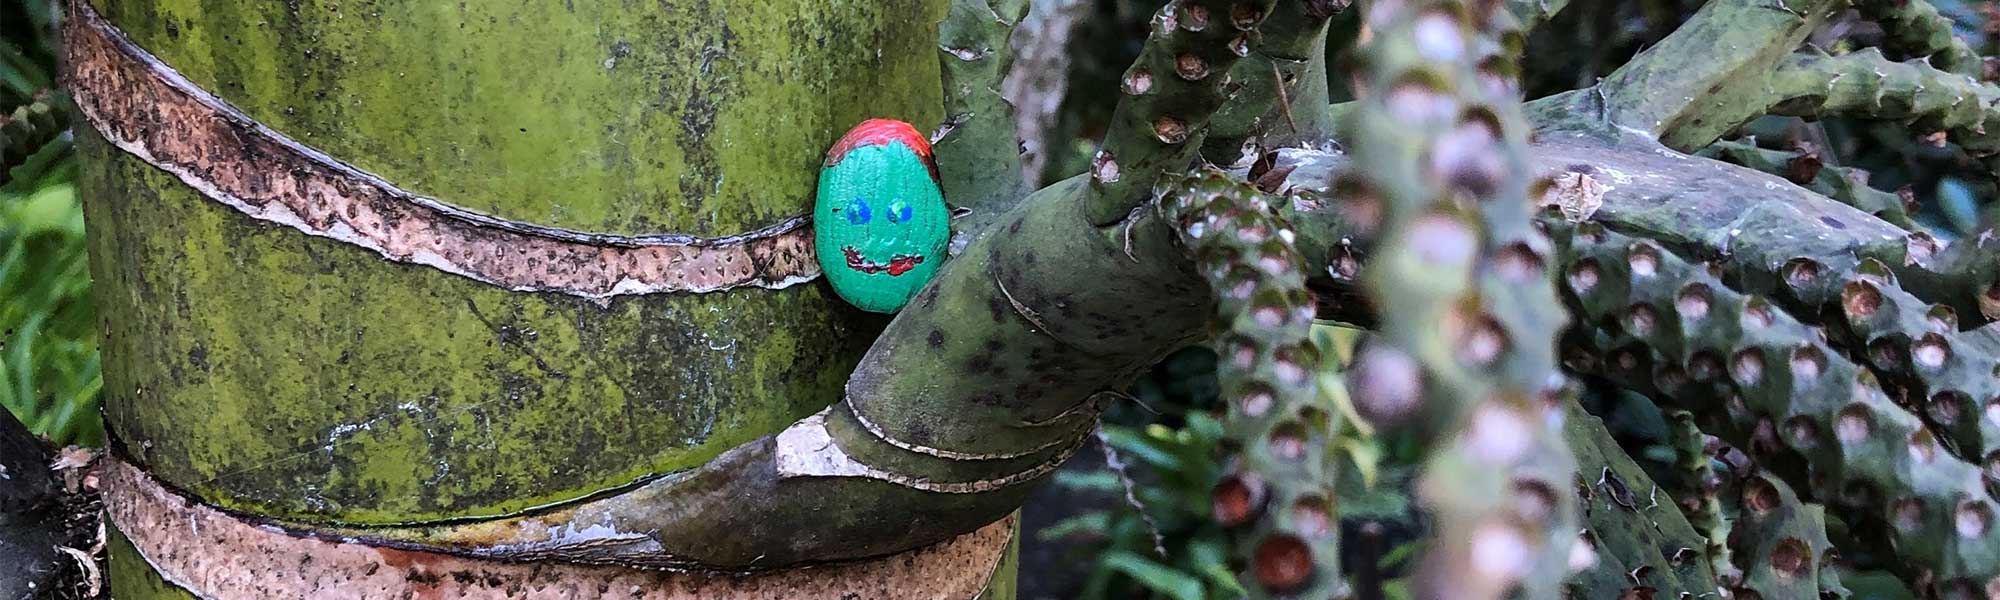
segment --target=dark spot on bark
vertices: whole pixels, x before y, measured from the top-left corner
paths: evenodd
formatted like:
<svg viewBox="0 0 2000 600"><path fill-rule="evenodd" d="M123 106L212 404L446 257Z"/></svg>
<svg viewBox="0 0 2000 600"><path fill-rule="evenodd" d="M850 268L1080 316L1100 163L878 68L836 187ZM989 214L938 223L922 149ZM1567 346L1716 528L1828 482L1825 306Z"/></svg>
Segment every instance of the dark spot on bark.
<svg viewBox="0 0 2000 600"><path fill-rule="evenodd" d="M1023 226L1023 219L1017 218L1008 226L1007 230L1010 236L1018 234Z"/></svg>
<svg viewBox="0 0 2000 600"><path fill-rule="evenodd" d="M1033 251L1026 251L1022 256L1023 264L1030 266L1036 265L1037 257Z"/></svg>
<svg viewBox="0 0 2000 600"><path fill-rule="evenodd" d="M427 586L435 586L441 582L442 578L438 575L420 571L413 570L406 576L406 580Z"/></svg>
<svg viewBox="0 0 2000 600"><path fill-rule="evenodd" d="M1579 163L1568 165L1568 170L1572 172L1584 174L1596 174L1596 169L1589 164Z"/></svg>
<svg viewBox="0 0 2000 600"><path fill-rule="evenodd" d="M988 297L988 306L991 318L995 322L1002 322L1009 308L1008 302L1001 296L997 294Z"/></svg>
<svg viewBox="0 0 2000 600"><path fill-rule="evenodd" d="M943 332L934 328L928 335L928 343L930 348L935 349L940 349L944 343L946 338Z"/></svg>
<svg viewBox="0 0 2000 600"><path fill-rule="evenodd" d="M1828 216L1820 216L1820 221L1827 225L1836 229L1846 229L1846 225L1839 220Z"/></svg>

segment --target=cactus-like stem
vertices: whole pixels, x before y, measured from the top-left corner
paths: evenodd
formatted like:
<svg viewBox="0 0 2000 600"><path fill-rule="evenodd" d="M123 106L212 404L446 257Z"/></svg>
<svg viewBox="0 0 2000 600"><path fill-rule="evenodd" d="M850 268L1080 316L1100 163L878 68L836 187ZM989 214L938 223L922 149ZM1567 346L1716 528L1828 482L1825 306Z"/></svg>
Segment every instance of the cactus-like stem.
<svg viewBox="0 0 2000 600"><path fill-rule="evenodd" d="M2000 533L1992 526L1994 503L1976 467L1944 450L1918 416L1896 404L1884 392L1873 373L1847 360L1824 340L1821 333L1760 298L1743 295L1724 284L1716 267L1694 264L1650 242L1635 239L1586 223L1567 237L1562 262L1570 300L1583 322L1600 325L1575 331L1576 352L1567 363L1574 369L1599 374L1702 413L1726 418L1720 429L1731 442L1760 456L1803 459L1804 472L1782 472L1790 484L1820 491L1823 498L1852 508L1896 543L1893 551L1913 573L1928 573L1941 589L1984 588L2000 571Z"/></svg>
<svg viewBox="0 0 2000 600"><path fill-rule="evenodd" d="M1918 406L1922 406L1933 423L1954 442L1954 449L1966 459L1983 464L1989 485L2000 483L2000 379L1995 376L1995 366L2000 364L2000 349L1990 328L1959 332L1955 312L1947 306L1926 303L1900 288L1886 266L1869 258L1853 276L1825 280L1824 285L1840 285L1839 313L1863 351L1855 352L1891 381L1903 385ZM1797 273L1817 271L1816 263L1804 261L1789 266Z"/></svg>
<svg viewBox="0 0 2000 600"><path fill-rule="evenodd" d="M1321 353L1309 337L1315 303L1305 288L1306 262L1293 246L1297 234L1275 216L1273 199L1211 170L1190 175L1163 198L1159 206L1218 298L1218 381L1227 403L1224 431L1235 453L1228 473L1214 491L1213 513L1216 520L1233 531L1247 570L1239 579L1255 598L1327 598L1341 585L1333 488L1338 463L1330 444L1337 427L1337 412L1318 400Z"/></svg>
<svg viewBox="0 0 2000 600"><path fill-rule="evenodd" d="M1602 102L1598 110L1574 110L1577 115L1602 114L1602 118L1619 127L1650 134L1667 146L1688 152L1708 145L1760 110L1746 117L1732 114L1766 93L1768 73L1835 9L1846 7L1846 0L1719 0L1705 3L1691 19L1666 38L1609 75L1596 87L1550 98L1545 102Z"/></svg>
<svg viewBox="0 0 2000 600"><path fill-rule="evenodd" d="M1863 255L1881 261L1895 272L1901 287L1925 301L1946 304L1959 314L1961 326L1971 326L2000 319L2000 239L1993 230L1987 230L1946 245L1927 236L1914 235L1899 244L1879 245Z"/></svg>
<svg viewBox="0 0 2000 600"><path fill-rule="evenodd" d="M1822 600L1822 585L1838 586L1837 579L1826 563L1832 546L1827 536L1822 505L1803 503L1790 486L1768 473L1759 471L1750 474L1734 486L1736 514L1728 540L1736 566L1743 574L1734 589L1736 597L1751 597L1766 600Z"/></svg>
<svg viewBox="0 0 2000 600"><path fill-rule="evenodd" d="M1784 177L1798 185L1861 210L1905 229L1915 228L1902 197L1896 193L1879 190L1868 186L1868 172L1857 168L1825 166L1814 152L1788 151L1760 148L1755 143L1740 141L1722 141L1711 145L1696 154Z"/></svg>
<svg viewBox="0 0 2000 600"><path fill-rule="evenodd" d="M1887 35L1885 40L1891 49L1910 57L1928 57L1933 65L1948 72L1978 78L1983 77L1985 69L1982 57L1954 32L1953 23L1926 0L1858 0L1853 4L1863 16L1879 23Z"/></svg>
<svg viewBox="0 0 2000 600"><path fill-rule="evenodd" d="M1413 583L1418 597L1491 599L1520 588L1528 597L1551 597L1569 570L1569 548L1576 534L1574 497L1560 493L1573 477L1574 463L1560 437L1561 406L1551 401L1560 381L1554 367L1552 335L1566 319L1545 276L1549 242L1532 227L1525 151L1527 131L1518 111L1510 44L1519 36L1474 34L1513 21L1490 3L1475 9L1457 2L1380 2L1367 10L1373 41L1361 50L1366 93L1350 114L1355 163L1334 188L1351 213L1379 215L1380 244L1363 276L1368 295L1381 310L1379 342L1362 351L1352 373L1358 405L1384 422L1413 417L1432 450L1418 494L1435 519L1430 545Z"/></svg>
<svg viewBox="0 0 2000 600"><path fill-rule="evenodd" d="M68 118L58 102L45 94L32 102L18 107L10 114L0 115L0 182L4 182L6 172L26 161L35 151L62 134L68 127Z"/></svg>
<svg viewBox="0 0 2000 600"><path fill-rule="evenodd" d="M1989 132L1985 124L2000 113L2000 88L1961 74L1943 71L1920 60L1897 62L1886 59L1878 49L1870 48L1835 57L1813 50L1797 52L1780 64L1771 76L1769 105L1775 114L1814 117L1831 114L1904 122L1921 134L1943 132L1969 154L1986 159L1990 168L1995 166L1994 156L2000 153L2000 126Z"/></svg>
<svg viewBox="0 0 2000 600"><path fill-rule="evenodd" d="M1671 444L1675 451L1676 468L1688 493L1678 500L1690 524L1705 540L1703 551L1719 578L1732 582L1740 580L1740 572L1731 565L1729 547L1725 544L1729 537L1731 524L1724 518L1719 492L1725 483L1713 467L1713 457L1710 451L1709 437L1699 429L1693 414L1687 411L1673 411L1668 414Z"/></svg>
<svg viewBox="0 0 2000 600"><path fill-rule="evenodd" d="M1582 569L1564 583L1565 598L1587 599L1644 598L1649 594L1656 599L1710 597L1720 586L1711 562L1703 559L1704 539L1638 464L1621 448L1601 422L1571 399L1565 402L1567 414L1564 439L1575 452L1580 468L1575 486L1586 518L1584 536L1575 548L1573 565Z"/></svg>
<svg viewBox="0 0 2000 600"><path fill-rule="evenodd" d="M1552 18L1569 4L1570 0L1507 0L1507 10L1512 13L1521 24L1523 31L1531 31L1538 26Z"/></svg>
<svg viewBox="0 0 2000 600"><path fill-rule="evenodd" d="M944 196L957 206L972 208L983 222L1005 211L1026 195L1013 108L999 91L1014 59L1008 42L1016 24L1028 13L1029 0L952 0L939 27L939 49L946 115L943 134L933 146Z"/></svg>
<svg viewBox="0 0 2000 600"><path fill-rule="evenodd" d="M1325 96L1326 79L1325 36L1329 19L1347 8L1350 0L1283 0L1274 6L1274 14L1260 25L1249 56L1237 62L1230 72L1230 81L1241 84L1244 91L1222 106L1212 118L1202 152L1204 158L1219 164L1233 164L1243 157L1246 142L1269 146L1273 142L1308 140L1322 134L1331 115Z"/></svg>
<svg viewBox="0 0 2000 600"><path fill-rule="evenodd" d="M1121 75L1121 95L1103 142L1090 167L1090 193L1085 199L1084 216L1096 225L1109 225L1125 219L1132 210L1147 200L1164 173L1185 169L1197 156L1211 117L1240 87L1227 76L1238 60L1249 54L1254 33L1271 11L1275 0L1173 0L1160 9L1151 22L1151 32L1138 59ZM1248 90L1251 94L1272 93L1267 90Z"/></svg>

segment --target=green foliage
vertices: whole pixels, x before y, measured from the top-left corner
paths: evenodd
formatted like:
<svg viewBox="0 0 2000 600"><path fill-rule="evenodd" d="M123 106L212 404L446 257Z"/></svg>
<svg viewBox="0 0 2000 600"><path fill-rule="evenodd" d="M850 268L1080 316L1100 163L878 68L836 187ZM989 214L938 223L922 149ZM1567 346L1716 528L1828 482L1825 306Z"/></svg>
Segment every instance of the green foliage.
<svg viewBox="0 0 2000 600"><path fill-rule="evenodd" d="M1128 505L1074 516L1035 534L1045 541L1061 540L1073 544L1076 554L1097 559L1078 597L1083 599L1156 597L1183 600L1238 597L1244 593L1227 565L1229 547L1224 530L1209 517L1208 495L1223 471L1212 451L1223 436L1222 423L1202 411L1187 412L1185 424L1178 429L1158 424L1142 426L1105 424L1102 435L1108 447L1146 482L1132 489L1139 506ZM1053 484L1078 492L1122 496L1126 490L1120 474L1110 469L1088 473L1060 472ZM1201 356L1184 353L1180 361L1201 362ZM1161 542L1155 546L1155 529ZM1172 402L1184 399L1155 398Z"/></svg>
<svg viewBox="0 0 2000 600"><path fill-rule="evenodd" d="M84 247L83 224L75 183L76 163L67 132L61 131L67 122L66 102L49 90L54 81L56 41L54 32L55 4L39 1L0 5L0 97L0 142L5 142L0 163L0 403L35 431L59 443L101 444L102 430L96 411L101 384L94 309L88 295L90 281Z"/></svg>

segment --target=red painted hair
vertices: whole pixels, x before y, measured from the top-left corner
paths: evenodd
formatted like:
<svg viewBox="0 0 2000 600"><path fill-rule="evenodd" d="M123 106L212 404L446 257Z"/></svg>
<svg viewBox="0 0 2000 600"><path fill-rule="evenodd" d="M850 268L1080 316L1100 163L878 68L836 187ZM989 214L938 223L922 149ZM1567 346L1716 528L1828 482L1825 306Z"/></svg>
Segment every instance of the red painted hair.
<svg viewBox="0 0 2000 600"><path fill-rule="evenodd" d="M860 147L886 144L890 142L900 142L917 154L931 174L934 181L938 181L938 174L930 145L926 137L906 122L890 119L869 119L856 125L838 140L828 152L824 165L830 167L839 163L848 152Z"/></svg>

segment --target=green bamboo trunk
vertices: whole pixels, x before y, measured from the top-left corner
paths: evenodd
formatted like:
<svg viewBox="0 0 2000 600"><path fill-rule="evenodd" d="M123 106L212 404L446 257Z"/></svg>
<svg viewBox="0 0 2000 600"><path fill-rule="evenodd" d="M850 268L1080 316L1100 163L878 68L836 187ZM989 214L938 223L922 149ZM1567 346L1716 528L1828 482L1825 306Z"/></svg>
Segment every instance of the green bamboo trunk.
<svg viewBox="0 0 2000 600"><path fill-rule="evenodd" d="M251 219L120 150L87 129L79 131L96 297L103 317L106 420L120 450L154 477L217 507L301 523L367 526L495 517L573 500L700 464L731 446L772 432L831 403L882 320L842 305L819 280L776 290L748 288L719 293L618 296L602 302L556 293L515 292L423 266L389 262L363 248ZM502 219L589 233L724 236L751 231L809 210L817 167L827 145L851 124L875 116L925 125L939 120L938 0L380 3L96 0L105 18L192 82L276 130L410 191ZM121 597L153 597L130 560L115 561L114 592Z"/></svg>

